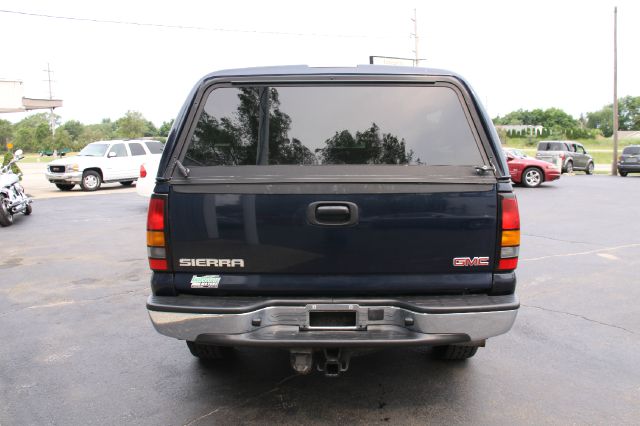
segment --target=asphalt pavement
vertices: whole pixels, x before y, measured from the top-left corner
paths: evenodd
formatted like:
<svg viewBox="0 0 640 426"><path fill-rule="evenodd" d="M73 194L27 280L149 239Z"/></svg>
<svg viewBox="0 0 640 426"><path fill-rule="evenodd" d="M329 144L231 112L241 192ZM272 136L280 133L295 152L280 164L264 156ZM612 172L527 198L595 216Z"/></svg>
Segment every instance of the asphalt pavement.
<svg viewBox="0 0 640 426"><path fill-rule="evenodd" d="M577 174L535 189L517 188L522 220L522 245L517 289L523 306L510 333L490 340L474 358L460 363L431 360L428 349L390 349L354 358L348 372L333 380L316 373L297 377L290 368L286 351L241 349L232 360L217 364L203 364L191 356L184 343L155 333L144 307L149 291L145 244L146 200L131 192L106 191L75 198L36 198L32 216L17 215L13 226L0 229L0 425L42 425L133 424L156 425L270 424L637 424L640 417L640 242L640 176L626 178Z"/></svg>

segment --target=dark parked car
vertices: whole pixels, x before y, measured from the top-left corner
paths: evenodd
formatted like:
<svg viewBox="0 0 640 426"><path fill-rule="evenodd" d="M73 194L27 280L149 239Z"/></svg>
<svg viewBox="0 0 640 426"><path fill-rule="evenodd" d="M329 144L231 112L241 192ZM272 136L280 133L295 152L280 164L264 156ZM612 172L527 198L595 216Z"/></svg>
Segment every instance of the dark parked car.
<svg viewBox="0 0 640 426"><path fill-rule="evenodd" d="M619 157L617 166L619 175L624 177L629 173L640 173L640 145L631 145L624 148L620 157Z"/></svg>
<svg viewBox="0 0 640 426"><path fill-rule="evenodd" d="M515 291L520 235L518 207L496 130L466 81L450 71L365 65L355 68L314 68L298 66L229 70L207 75L195 86L172 127L158 170L158 175L149 206L147 241L152 293L146 304L154 327L162 334L186 341L191 354L207 360L226 356L236 346L283 348L289 352L293 369L301 374L317 369L331 376L348 370L351 355L363 349L402 346L432 346L432 354L443 359L468 359L490 338L509 331L520 307Z"/></svg>
<svg viewBox="0 0 640 426"><path fill-rule="evenodd" d="M504 151L512 181L517 184L521 184L527 187L539 187L543 182L547 182L559 179L561 175L560 169L555 164L529 157L522 150L512 149L505 149Z"/></svg>
<svg viewBox="0 0 640 426"><path fill-rule="evenodd" d="M587 153L583 145L577 142L571 141L540 141L538 145L536 156L537 159L553 163L559 166L564 173L571 173L574 171L584 171L591 176L595 168L593 158Z"/></svg>

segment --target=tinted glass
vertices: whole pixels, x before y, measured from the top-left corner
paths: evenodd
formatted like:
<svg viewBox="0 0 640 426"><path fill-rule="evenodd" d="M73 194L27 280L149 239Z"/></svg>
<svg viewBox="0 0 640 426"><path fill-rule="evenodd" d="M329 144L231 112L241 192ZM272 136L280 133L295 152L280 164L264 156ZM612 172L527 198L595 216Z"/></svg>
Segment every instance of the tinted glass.
<svg viewBox="0 0 640 426"><path fill-rule="evenodd" d="M109 152L115 152L117 157L124 157L128 156L125 146L123 143L115 144L113 144Z"/></svg>
<svg viewBox="0 0 640 426"><path fill-rule="evenodd" d="M88 145L79 152L78 156L92 156L101 157L105 154L109 144L97 144L93 143Z"/></svg>
<svg viewBox="0 0 640 426"><path fill-rule="evenodd" d="M149 142L144 142L151 153L152 154L161 154L163 150L164 146L161 142L155 141L151 141Z"/></svg>
<svg viewBox="0 0 640 426"><path fill-rule="evenodd" d="M144 149L140 143L129 143L129 146L132 156L146 155L146 153Z"/></svg>
<svg viewBox="0 0 640 426"><path fill-rule="evenodd" d="M623 150L622 154L627 155L640 155L640 147L625 147Z"/></svg>
<svg viewBox="0 0 640 426"><path fill-rule="evenodd" d="M344 164L440 165L479 165L483 161L457 94L451 88L427 86L398 87L380 86L326 86L322 87L273 87L219 88L211 92L207 99L184 160L185 165L321 165Z"/></svg>
<svg viewBox="0 0 640 426"><path fill-rule="evenodd" d="M550 149L556 151L568 151L568 149L566 145L562 143L552 143Z"/></svg>

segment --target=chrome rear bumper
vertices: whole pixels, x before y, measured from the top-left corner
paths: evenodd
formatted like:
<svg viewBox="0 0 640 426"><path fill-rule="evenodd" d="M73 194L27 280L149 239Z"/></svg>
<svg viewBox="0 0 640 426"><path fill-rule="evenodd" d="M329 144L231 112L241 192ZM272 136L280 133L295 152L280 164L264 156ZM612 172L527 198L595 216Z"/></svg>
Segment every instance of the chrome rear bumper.
<svg viewBox="0 0 640 426"><path fill-rule="evenodd" d="M491 306L480 306L481 310L467 304L458 311L437 306L412 305L402 301L397 307L386 303L376 304L374 299L346 301L338 300L333 303L321 300L316 303L302 303L296 307L294 300L288 300L286 304L278 303L274 306L250 308L245 312L235 312L225 303L219 313L207 313L202 299L209 300L213 303L222 298L203 297L187 298L189 306L168 306L163 299L176 300L181 298L151 296L147 304L151 321L158 332L178 339L230 346L265 346L289 348L298 347L364 347L430 345L438 345L481 341L507 332L514 323L519 305L516 296L510 295L510 303L505 303L502 298L493 311ZM313 325L310 318L313 312L352 312L355 319L353 323L345 326ZM388 303L388 298L379 300ZM191 306L193 312L187 312Z"/></svg>

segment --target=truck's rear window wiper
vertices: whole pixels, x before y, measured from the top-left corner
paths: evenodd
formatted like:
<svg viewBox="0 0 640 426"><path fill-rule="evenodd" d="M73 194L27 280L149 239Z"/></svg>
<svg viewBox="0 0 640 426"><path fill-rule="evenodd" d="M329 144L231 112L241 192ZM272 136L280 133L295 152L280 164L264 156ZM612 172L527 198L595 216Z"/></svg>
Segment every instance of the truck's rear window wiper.
<svg viewBox="0 0 640 426"><path fill-rule="evenodd" d="M189 177L190 170L186 167L178 160L176 160L175 164L180 172L185 178Z"/></svg>

